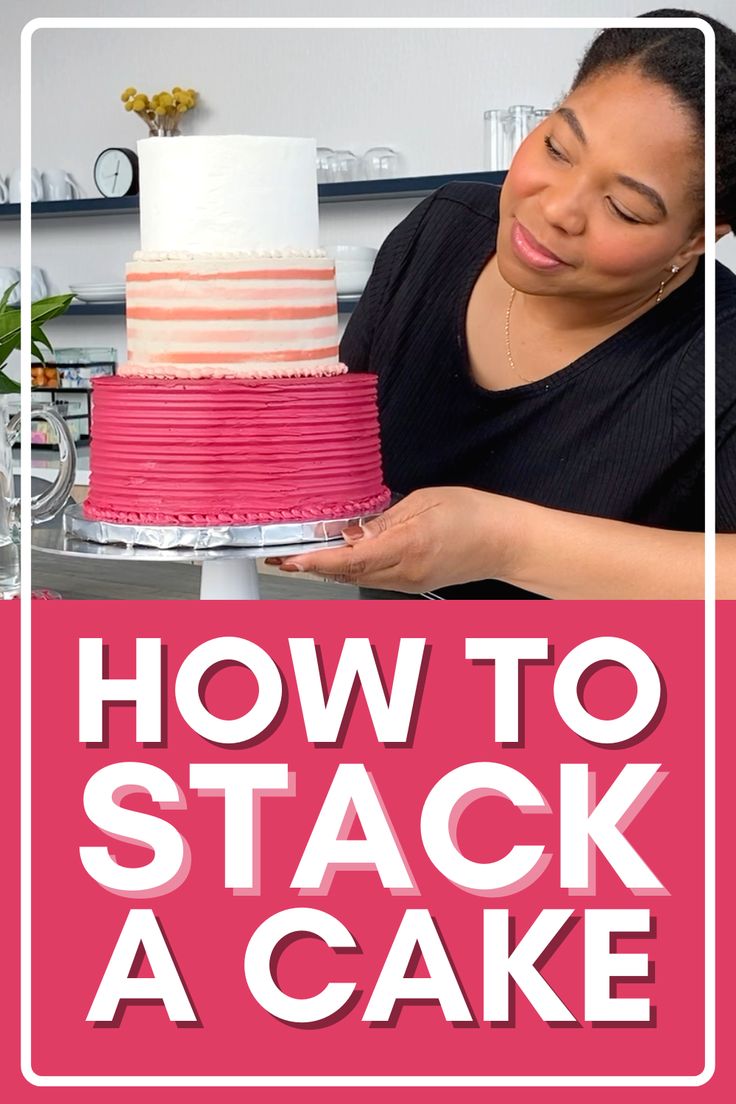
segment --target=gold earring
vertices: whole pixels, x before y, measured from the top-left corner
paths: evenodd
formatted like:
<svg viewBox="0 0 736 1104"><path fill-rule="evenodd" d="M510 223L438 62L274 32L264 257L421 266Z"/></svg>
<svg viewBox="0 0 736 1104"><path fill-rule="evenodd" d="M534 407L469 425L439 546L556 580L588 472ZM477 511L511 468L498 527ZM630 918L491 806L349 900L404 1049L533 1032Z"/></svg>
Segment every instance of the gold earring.
<svg viewBox="0 0 736 1104"><path fill-rule="evenodd" d="M663 280L660 285L655 302L655 305L659 304L663 296L664 287L669 280ZM675 275L680 270L680 266L672 265L671 270L672 275Z"/></svg>

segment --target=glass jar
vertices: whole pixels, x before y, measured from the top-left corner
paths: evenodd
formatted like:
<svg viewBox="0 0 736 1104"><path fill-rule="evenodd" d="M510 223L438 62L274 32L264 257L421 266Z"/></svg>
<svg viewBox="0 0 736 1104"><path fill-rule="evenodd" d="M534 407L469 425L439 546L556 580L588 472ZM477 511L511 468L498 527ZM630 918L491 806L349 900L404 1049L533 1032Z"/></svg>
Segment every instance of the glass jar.
<svg viewBox="0 0 736 1104"><path fill-rule="evenodd" d="M508 168L507 145L506 132L504 126L504 117L506 113L504 109L497 108L484 111L483 150L483 168L488 171L498 171Z"/></svg>
<svg viewBox="0 0 736 1104"><path fill-rule="evenodd" d="M533 127L534 106L530 105L514 105L509 107L504 118L504 127L506 135L506 143L507 165L509 165L519 147Z"/></svg>

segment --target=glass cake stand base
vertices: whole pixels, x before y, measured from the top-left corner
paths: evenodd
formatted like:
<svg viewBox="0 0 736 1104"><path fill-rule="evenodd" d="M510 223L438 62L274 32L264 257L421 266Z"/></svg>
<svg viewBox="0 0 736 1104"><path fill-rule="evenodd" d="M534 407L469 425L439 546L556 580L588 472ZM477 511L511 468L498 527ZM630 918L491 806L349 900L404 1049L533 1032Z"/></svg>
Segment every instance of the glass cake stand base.
<svg viewBox="0 0 736 1104"><path fill-rule="evenodd" d="M201 564L200 600L251 600L260 598L256 560L265 556L282 556L311 551L341 543L341 530L349 524L360 523L361 518L334 519L248 527L205 527L194 529L179 527L130 526L88 521L78 504L65 509L62 528L39 528L32 531L32 546L35 550L57 555L109 560Z"/></svg>

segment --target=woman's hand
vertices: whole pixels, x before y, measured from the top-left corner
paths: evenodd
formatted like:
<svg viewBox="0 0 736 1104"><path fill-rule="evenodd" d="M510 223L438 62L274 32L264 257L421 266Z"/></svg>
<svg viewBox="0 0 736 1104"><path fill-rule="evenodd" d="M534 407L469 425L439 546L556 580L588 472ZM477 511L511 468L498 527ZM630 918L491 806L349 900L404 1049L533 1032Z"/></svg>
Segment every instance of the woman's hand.
<svg viewBox="0 0 736 1104"><path fill-rule="evenodd" d="M415 593L482 579L498 579L535 594L562 599L660 598L701 599L704 595L704 534L666 530L552 509L496 494L458 487L417 490L371 522L344 531L347 546L273 560L284 571L309 571L326 578L357 585ZM718 536L718 597L736 599L736 534Z"/></svg>
<svg viewBox="0 0 736 1104"><path fill-rule="evenodd" d="M421 594L440 586L502 576L506 567L506 543L502 521L504 511L500 508L495 519L494 502L504 502L497 496L463 487L443 487L415 491L381 515L361 526L348 527L343 534L348 546L267 561L280 564L281 570L311 572L326 578L356 585Z"/></svg>

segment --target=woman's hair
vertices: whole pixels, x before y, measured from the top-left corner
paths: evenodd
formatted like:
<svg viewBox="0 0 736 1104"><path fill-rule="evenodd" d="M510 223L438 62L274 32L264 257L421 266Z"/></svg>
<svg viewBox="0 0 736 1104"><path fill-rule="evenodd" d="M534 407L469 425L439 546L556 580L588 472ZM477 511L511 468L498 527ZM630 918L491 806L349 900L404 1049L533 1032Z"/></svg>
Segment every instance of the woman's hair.
<svg viewBox="0 0 736 1104"><path fill-rule="evenodd" d="M592 41L583 56L570 91L608 70L634 66L640 74L667 87L681 104L691 112L701 148L705 122L704 37L700 30L693 28L608 28L599 33ZM673 18L697 17L710 24L715 34L716 189L716 223L728 223L736 234L736 33L715 19L692 10L665 8L642 13L642 17ZM698 173L696 195L702 215L703 195L702 175Z"/></svg>

